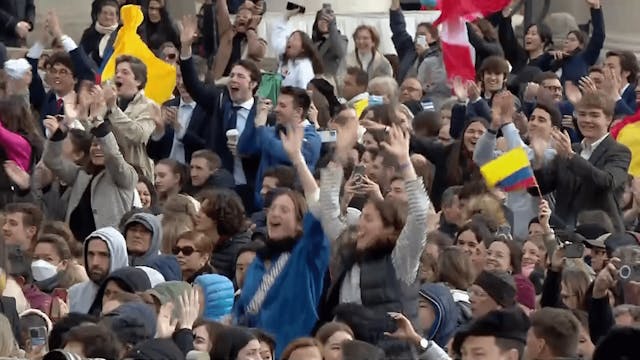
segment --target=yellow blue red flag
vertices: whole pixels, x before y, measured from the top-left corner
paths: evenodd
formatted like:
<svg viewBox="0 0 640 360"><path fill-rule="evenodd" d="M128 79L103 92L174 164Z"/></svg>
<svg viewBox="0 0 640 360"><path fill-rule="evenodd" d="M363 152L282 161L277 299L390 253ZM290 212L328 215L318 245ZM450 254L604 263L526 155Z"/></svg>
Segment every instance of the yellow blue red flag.
<svg viewBox="0 0 640 360"><path fill-rule="evenodd" d="M101 80L104 81L113 78L115 74L115 65L117 57L121 55L130 55L138 58L147 66L147 82L145 88L145 95L149 98L160 104L170 99L174 90L176 82L176 69L171 65L156 57L155 55L142 40L137 33L137 29L143 22L144 16L139 6L133 5L126 5L121 8L120 13L123 25L118 32L113 47L110 57L103 62L101 72Z"/></svg>
<svg viewBox="0 0 640 360"><path fill-rule="evenodd" d="M480 170L489 187L499 187L508 192L525 189L536 185L537 183L526 152L523 147L517 147L505 153L493 160L480 167Z"/></svg>

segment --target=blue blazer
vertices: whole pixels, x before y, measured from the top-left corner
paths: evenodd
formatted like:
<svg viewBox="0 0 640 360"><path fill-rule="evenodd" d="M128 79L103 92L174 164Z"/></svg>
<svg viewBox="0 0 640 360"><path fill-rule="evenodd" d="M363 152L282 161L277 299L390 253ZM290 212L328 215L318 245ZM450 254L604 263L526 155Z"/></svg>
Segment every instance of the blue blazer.
<svg viewBox="0 0 640 360"><path fill-rule="evenodd" d="M181 141L184 145L185 153L185 163L189 164L193 153L198 150L207 149L214 151L213 146L208 141L210 137L210 115L201 105L196 105L193 111L189 124ZM175 136L174 128L167 126L163 137L157 141L150 139L147 145L147 152L150 158L157 162L162 159L169 157ZM164 103L163 106L179 106L180 102L180 98L175 98Z"/></svg>
<svg viewBox="0 0 640 360"><path fill-rule="evenodd" d="M636 83L631 83L625 90L621 96L623 98L616 103L616 110L620 109L622 114L623 113L628 115L632 115L636 113L637 109L636 96L635 91ZM621 102L624 104L620 104L620 108L617 104Z"/></svg>
<svg viewBox="0 0 640 360"><path fill-rule="evenodd" d="M193 58L181 60L180 66L184 84L188 92L195 101L206 113L210 115L209 132L205 140L206 148L214 151L220 156L223 167L233 174L234 158L226 145L227 144L226 131L235 127L230 118L233 105L226 91L222 88L217 87L213 85L206 85L199 80L193 62ZM259 154L244 157L242 160L243 169L249 186L255 185L260 158ZM258 101L255 101L254 106L251 110L247 122L247 127L252 126L257 109ZM239 140L245 137L245 131Z"/></svg>

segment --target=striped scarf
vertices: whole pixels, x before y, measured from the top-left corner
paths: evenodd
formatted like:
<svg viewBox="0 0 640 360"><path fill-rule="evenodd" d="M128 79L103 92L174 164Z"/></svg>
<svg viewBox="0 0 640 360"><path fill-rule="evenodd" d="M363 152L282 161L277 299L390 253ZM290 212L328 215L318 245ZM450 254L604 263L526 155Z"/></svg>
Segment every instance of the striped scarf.
<svg viewBox="0 0 640 360"><path fill-rule="evenodd" d="M263 277L260 285L246 309L246 312L255 316L260 310L268 292L288 262L291 255L291 252L283 252L278 258L278 259Z"/></svg>

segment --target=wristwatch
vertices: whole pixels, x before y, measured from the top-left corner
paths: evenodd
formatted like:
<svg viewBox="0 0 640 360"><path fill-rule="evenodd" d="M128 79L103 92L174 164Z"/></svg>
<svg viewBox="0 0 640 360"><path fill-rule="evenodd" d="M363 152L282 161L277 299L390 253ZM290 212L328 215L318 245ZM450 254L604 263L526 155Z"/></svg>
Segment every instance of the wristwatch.
<svg viewBox="0 0 640 360"><path fill-rule="evenodd" d="M431 346L431 342L428 340L424 338L421 338L418 345L418 350L422 353L426 352L430 347Z"/></svg>

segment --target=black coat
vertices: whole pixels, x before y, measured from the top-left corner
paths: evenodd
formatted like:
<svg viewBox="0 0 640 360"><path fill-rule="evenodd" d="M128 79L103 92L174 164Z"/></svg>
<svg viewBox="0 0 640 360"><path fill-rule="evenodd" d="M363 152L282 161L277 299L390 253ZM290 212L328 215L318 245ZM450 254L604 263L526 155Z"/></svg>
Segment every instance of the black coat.
<svg viewBox="0 0 640 360"><path fill-rule="evenodd" d="M575 226L578 213L585 210L601 210L609 215L617 231L624 231L624 225L618 200L623 191L628 175L628 170L631 159L631 154L629 149L608 135L597 147L587 161L580 156L582 149L582 144L573 144L573 150L575 154L570 160L557 155L552 163L541 169L534 172L543 196L554 191L556 196L555 213L570 227ZM537 195L537 190L533 188L529 190L532 195Z"/></svg>
<svg viewBox="0 0 640 360"><path fill-rule="evenodd" d="M214 147L210 140L211 125L210 123L211 115L206 109L197 104L193 111L190 121L183 138L181 140L184 146L185 154L185 163L189 164L193 153L198 150L205 149L214 151ZM175 131L171 126L167 126L163 137L159 140L149 139L147 146L147 152L150 158L157 162L162 159L169 157L175 136ZM164 103L163 106L180 106L180 98L175 98Z"/></svg>
<svg viewBox="0 0 640 360"><path fill-rule="evenodd" d="M218 272L221 275L225 276L233 281L235 277L235 266L239 250L251 241L251 236L249 232L245 232L236 235L230 239L216 246L212 255L211 263Z"/></svg>
<svg viewBox="0 0 640 360"><path fill-rule="evenodd" d="M15 337L16 341L20 342L21 337L19 316L17 312L16 303L15 298L2 296L0 299L0 311L9 321L11 325L12 331Z"/></svg>

